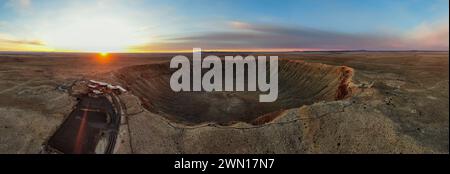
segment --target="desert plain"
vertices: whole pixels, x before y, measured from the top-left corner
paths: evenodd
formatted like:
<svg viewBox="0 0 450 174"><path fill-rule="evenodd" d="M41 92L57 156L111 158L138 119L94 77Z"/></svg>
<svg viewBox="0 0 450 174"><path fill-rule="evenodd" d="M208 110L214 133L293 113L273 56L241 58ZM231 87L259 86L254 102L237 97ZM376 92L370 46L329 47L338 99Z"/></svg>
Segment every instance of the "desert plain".
<svg viewBox="0 0 450 174"><path fill-rule="evenodd" d="M93 79L123 86L128 91L117 95L121 108L121 120L117 139L112 153L163 154L176 154L218 153L222 154L249 153L253 154L318 153L442 153L449 154L449 52L389 51L335 51L329 52L238 53L215 53L221 55L279 55L279 99L272 103L259 103L256 99L257 93L244 92L176 93L170 90L167 83L172 71L168 67L168 63L175 54L111 54L108 61L100 61L97 54L79 53L22 53L0 52L0 153L13 154L42 153L48 141L61 126L78 103L74 93L88 81Z"/></svg>

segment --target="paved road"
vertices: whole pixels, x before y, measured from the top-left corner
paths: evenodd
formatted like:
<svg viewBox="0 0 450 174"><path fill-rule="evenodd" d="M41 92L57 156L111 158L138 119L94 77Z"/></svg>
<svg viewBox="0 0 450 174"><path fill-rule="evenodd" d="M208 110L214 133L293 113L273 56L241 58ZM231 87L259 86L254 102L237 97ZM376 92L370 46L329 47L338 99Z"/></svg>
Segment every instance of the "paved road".
<svg viewBox="0 0 450 174"><path fill-rule="evenodd" d="M111 93L112 103L105 96L101 96L96 98L87 96L80 97L80 100L77 106L63 123L61 126L49 140L47 146L50 149L55 150L61 153L70 154L93 154L99 141L102 136L107 136L108 143L104 153L113 153L118 130L120 123L120 111L121 113L120 105L115 96ZM118 105L118 108L114 107Z"/></svg>

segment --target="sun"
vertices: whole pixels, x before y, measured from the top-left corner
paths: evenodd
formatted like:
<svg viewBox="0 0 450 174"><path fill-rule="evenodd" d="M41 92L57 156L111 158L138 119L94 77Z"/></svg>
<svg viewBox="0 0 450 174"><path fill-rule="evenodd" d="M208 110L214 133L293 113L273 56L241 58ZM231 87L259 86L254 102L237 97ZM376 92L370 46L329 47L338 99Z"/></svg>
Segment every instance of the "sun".
<svg viewBox="0 0 450 174"><path fill-rule="evenodd" d="M99 53L100 57L106 57L110 54L107 52L101 52Z"/></svg>
<svg viewBox="0 0 450 174"><path fill-rule="evenodd" d="M99 52L96 57L97 61L102 64L106 64L110 62L111 60L111 55L107 52Z"/></svg>

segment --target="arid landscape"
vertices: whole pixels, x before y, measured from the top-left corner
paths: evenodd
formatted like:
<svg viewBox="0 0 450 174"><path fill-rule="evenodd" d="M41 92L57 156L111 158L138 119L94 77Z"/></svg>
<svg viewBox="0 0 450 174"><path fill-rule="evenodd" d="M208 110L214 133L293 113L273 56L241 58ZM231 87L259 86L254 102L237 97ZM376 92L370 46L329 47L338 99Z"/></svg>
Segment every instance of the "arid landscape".
<svg viewBox="0 0 450 174"><path fill-rule="evenodd" d="M275 55L279 57L279 99L272 103L261 103L257 101L258 92L188 92L174 93L169 86L169 78L174 70L169 68L169 62L175 54L112 54L104 61L98 54L77 53L24 53L0 52L0 153L16 154L31 153L138 153L162 154L169 153L193 154L202 153L255 153L259 154L314 153L449 153L449 52L397 51L393 52L357 51L327 52L211 53L219 56L230 55ZM63 125L83 124L88 114L98 115L98 119L88 120L86 124L95 134L86 142L76 145L83 139ZM127 92L102 91L84 99L92 83L106 86L121 85ZM92 109L94 102L107 98L111 103ZM73 152L70 148L85 146L90 148ZM58 136L71 136L67 142L61 142ZM60 146L52 151L48 151L49 146ZM109 124L116 121L120 125ZM64 145L71 142L76 144Z"/></svg>

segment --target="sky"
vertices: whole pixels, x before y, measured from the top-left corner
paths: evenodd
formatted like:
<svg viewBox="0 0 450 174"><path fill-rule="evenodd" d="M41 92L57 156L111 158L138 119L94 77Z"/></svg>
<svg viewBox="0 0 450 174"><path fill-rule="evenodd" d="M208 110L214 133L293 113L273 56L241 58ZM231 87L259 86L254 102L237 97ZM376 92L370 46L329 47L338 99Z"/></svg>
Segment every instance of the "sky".
<svg viewBox="0 0 450 174"><path fill-rule="evenodd" d="M449 0L213 0L45 0L0 0L0 51L68 51L91 52L163 52L188 51L195 47L205 50L228 51L290 51L325 50L449 50Z"/></svg>

